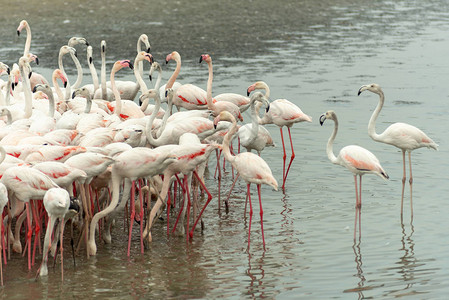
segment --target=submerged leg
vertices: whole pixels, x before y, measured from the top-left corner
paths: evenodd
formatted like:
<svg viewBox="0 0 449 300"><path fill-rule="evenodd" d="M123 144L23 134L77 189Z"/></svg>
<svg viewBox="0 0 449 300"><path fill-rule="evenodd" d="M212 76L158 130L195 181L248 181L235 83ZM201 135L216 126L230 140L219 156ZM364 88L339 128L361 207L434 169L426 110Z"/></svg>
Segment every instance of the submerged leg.
<svg viewBox="0 0 449 300"><path fill-rule="evenodd" d="M412 170L411 155L411 151L408 152L409 160L409 165L410 173L409 177L410 191L410 202L411 216L411 220L413 220L413 212L412 195L412 189L413 179Z"/></svg>
<svg viewBox="0 0 449 300"><path fill-rule="evenodd" d="M261 197L261 193L260 188L261 190L261 184L257 184L258 195L259 199L260 211L261 231L262 233L263 247L265 251L265 241L264 236L263 219L263 213Z"/></svg>
<svg viewBox="0 0 449 300"><path fill-rule="evenodd" d="M248 246L247 250L249 251L250 246L250 242L251 226L252 217L253 213L251 200L250 189L250 183L248 183L247 186L247 192L249 200L250 207L250 211L249 213L250 217L249 221L248 238Z"/></svg>
<svg viewBox="0 0 449 300"><path fill-rule="evenodd" d="M293 161L295 157L295 151L294 153L293 143L292 141L290 127L286 127L288 128L289 137L291 146L291 152L292 150L290 161L287 169L283 180L283 184L282 188L283 190L285 189L285 185L290 168Z"/></svg>
<svg viewBox="0 0 449 300"><path fill-rule="evenodd" d="M405 157L405 150L402 150L403 162L403 171L402 186L401 203L401 217L403 213L403 204L404 192L406 177Z"/></svg>

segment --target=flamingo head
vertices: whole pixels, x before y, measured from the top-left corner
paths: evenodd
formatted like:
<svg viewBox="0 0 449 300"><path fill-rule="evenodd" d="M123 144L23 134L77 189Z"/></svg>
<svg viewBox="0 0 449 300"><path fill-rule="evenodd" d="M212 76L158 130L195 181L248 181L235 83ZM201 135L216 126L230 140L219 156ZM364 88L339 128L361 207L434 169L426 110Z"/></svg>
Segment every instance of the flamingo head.
<svg viewBox="0 0 449 300"><path fill-rule="evenodd" d="M162 69L159 63L157 62L153 62L151 65L150 71L149 74L149 78L151 82L152 80L152 76L153 72L157 70L158 71L162 71Z"/></svg>
<svg viewBox="0 0 449 300"><path fill-rule="evenodd" d="M221 111L219 115L214 118L214 128L216 129L219 122L222 121L228 121L233 123L237 122L236 121L235 117L229 112L227 111Z"/></svg>
<svg viewBox="0 0 449 300"><path fill-rule="evenodd" d="M173 52L167 55L166 58L166 63L167 65L170 60L175 60L175 61L179 60L180 62L180 56L178 52L177 51L173 51Z"/></svg>
<svg viewBox="0 0 449 300"><path fill-rule="evenodd" d="M139 52L138 57L142 60L147 60L151 65L154 61L153 56L151 54L144 51L140 51L142 52Z"/></svg>
<svg viewBox="0 0 449 300"><path fill-rule="evenodd" d="M207 61L205 62L208 63L212 62L212 60L209 54L204 54L200 56L199 64L200 63L203 61Z"/></svg>
<svg viewBox="0 0 449 300"><path fill-rule="evenodd" d="M320 125L322 126L325 120L328 119L336 121L337 118L335 112L332 110L330 110L320 116L319 121L320 121Z"/></svg>
<svg viewBox="0 0 449 300"><path fill-rule="evenodd" d="M101 42L101 52L104 53L105 53L106 49L106 42L107 41L103 40Z"/></svg>
<svg viewBox="0 0 449 300"><path fill-rule="evenodd" d="M367 90L371 92L379 95L383 94L383 92L381 88L378 84L373 83L368 85L363 85L358 91L358 95L360 95L363 91Z"/></svg>
<svg viewBox="0 0 449 300"><path fill-rule="evenodd" d="M139 41L145 44L146 48L148 49L145 51L149 53L151 48L149 41L149 39L147 35L145 34L141 34L139 38Z"/></svg>
<svg viewBox="0 0 449 300"><path fill-rule="evenodd" d="M0 75L4 74L2 73L5 72L9 75L10 74L10 70L9 66L1 62L0 63Z"/></svg>
<svg viewBox="0 0 449 300"><path fill-rule="evenodd" d="M267 88L267 84L265 82L261 81L258 81L248 87L247 90L247 96L249 96L251 92L257 89L265 89Z"/></svg>
<svg viewBox="0 0 449 300"><path fill-rule="evenodd" d="M63 72L59 69L56 69L54 72L55 79L56 78L60 78L63 83L64 89L67 85L67 79Z"/></svg>
<svg viewBox="0 0 449 300"><path fill-rule="evenodd" d="M26 20L22 20L19 25L17 29L17 35L20 36L20 34L24 27L25 28L27 25L28 24Z"/></svg>
<svg viewBox="0 0 449 300"><path fill-rule="evenodd" d="M72 37L68 42L68 46L73 47L78 44L86 44L84 45L89 46L89 44L85 38L81 37Z"/></svg>
<svg viewBox="0 0 449 300"><path fill-rule="evenodd" d="M133 65L130 60L119 60L121 61L117 61L114 65L114 67L118 70L125 67L128 67L133 70L134 69Z"/></svg>

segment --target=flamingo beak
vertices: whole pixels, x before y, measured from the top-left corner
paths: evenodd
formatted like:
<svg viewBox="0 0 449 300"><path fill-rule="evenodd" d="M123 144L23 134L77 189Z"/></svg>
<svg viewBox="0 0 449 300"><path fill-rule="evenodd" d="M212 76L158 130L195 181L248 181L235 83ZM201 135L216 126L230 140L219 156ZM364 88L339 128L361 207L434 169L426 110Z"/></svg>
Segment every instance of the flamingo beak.
<svg viewBox="0 0 449 300"><path fill-rule="evenodd" d="M319 121L321 126L322 126L324 122L326 119L326 118L325 114L324 114L320 116Z"/></svg>
<svg viewBox="0 0 449 300"><path fill-rule="evenodd" d="M203 61L203 57L201 56L199 60L199 64L200 63Z"/></svg>
<svg viewBox="0 0 449 300"><path fill-rule="evenodd" d="M76 91L75 90L72 94L72 99L74 99L76 95Z"/></svg>
<svg viewBox="0 0 449 300"><path fill-rule="evenodd" d="M32 75L32 71L31 71L28 76L29 80L30 79Z"/></svg>
<svg viewBox="0 0 449 300"><path fill-rule="evenodd" d="M269 103L266 108L266 112L268 113L270 107Z"/></svg>

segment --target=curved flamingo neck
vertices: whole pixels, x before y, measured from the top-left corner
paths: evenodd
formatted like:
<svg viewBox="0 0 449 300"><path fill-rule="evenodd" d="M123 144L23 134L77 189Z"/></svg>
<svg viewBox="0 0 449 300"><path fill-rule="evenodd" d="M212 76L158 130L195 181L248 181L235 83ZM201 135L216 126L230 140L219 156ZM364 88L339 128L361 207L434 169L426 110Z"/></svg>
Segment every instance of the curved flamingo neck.
<svg viewBox="0 0 449 300"><path fill-rule="evenodd" d="M173 85L177 78L180 72L181 66L181 58L179 54L175 54L177 55L174 55L174 59L176 62L176 67L174 71L168 81L166 85L166 89L174 87L173 86Z"/></svg>
<svg viewBox="0 0 449 300"><path fill-rule="evenodd" d="M99 81L97 72L95 67L93 63L92 50L92 46L88 46L87 51L87 60L90 72L91 72L92 81L94 86L94 94L99 87Z"/></svg>
<svg viewBox="0 0 449 300"><path fill-rule="evenodd" d="M27 33L26 41L24 49L24 56L28 55L30 48L31 44L31 40L32 36L30 27L27 21L26 24L25 29Z"/></svg>
<svg viewBox="0 0 449 300"><path fill-rule="evenodd" d="M57 81L57 71L55 70L52 75L52 83L56 93L61 101L64 99L63 93L62 92Z"/></svg>
<svg viewBox="0 0 449 300"><path fill-rule="evenodd" d="M62 72L67 80L65 97L61 98L61 100L67 100L71 97L70 96L71 87L69 79L64 69L63 64L63 57L65 53L62 51L60 51L58 57L58 66L59 68Z"/></svg>
<svg viewBox="0 0 449 300"><path fill-rule="evenodd" d="M167 108L163 117L162 122L160 128L157 133L157 136L160 136L164 130L166 126L168 118L172 115L172 110L173 102L172 104L173 97L173 93L171 93L168 95L167 104ZM159 111L155 111L153 113L155 114ZM156 91L158 91L157 89Z"/></svg>
<svg viewBox="0 0 449 300"><path fill-rule="evenodd" d="M376 133L375 124L379 114L383 106L384 102L384 95L382 91L380 91L379 96L379 100L378 104L373 113L369 121L368 128L368 133L371 138L376 141L381 141L380 135Z"/></svg>
<svg viewBox="0 0 449 300"><path fill-rule="evenodd" d="M155 105L153 113L151 115L147 124L145 132L147 137L148 142L153 146L156 147L161 145L160 141L158 139L154 139L152 135L152 128L153 122L156 117L158 110L159 112L161 102L160 101L159 95L157 91L156 92L154 97L155 103Z"/></svg>
<svg viewBox="0 0 449 300"><path fill-rule="evenodd" d="M24 67L25 67L23 63L19 63L19 68L21 76L23 81L23 85L25 100L25 111L24 118L30 118L32 114L32 96L30 83L28 77L28 73L25 72Z"/></svg>
<svg viewBox="0 0 449 300"><path fill-rule="evenodd" d="M83 79L83 72L82 67L77 57L71 52L70 53L71 57L74 62L76 66L77 72L77 77L76 81L73 85L72 88L75 89L79 87L80 86Z"/></svg>
<svg viewBox="0 0 449 300"><path fill-rule="evenodd" d="M12 123L12 115L9 109L5 108L3 108L4 112L4 116L6 113L7 119L7 125L11 125Z"/></svg>
<svg viewBox="0 0 449 300"><path fill-rule="evenodd" d="M329 139L327 144L326 151L328 157L331 162L335 164L338 164L338 160L334 153L333 152L333 144L337 134L338 130L338 120L335 115L334 118L334 128L332 133Z"/></svg>
<svg viewBox="0 0 449 300"><path fill-rule="evenodd" d="M106 57L105 53L106 49L106 45L105 41L102 41L101 46L101 74L100 74L102 97L103 100L107 100L107 96L106 77Z"/></svg>
<svg viewBox="0 0 449 300"><path fill-rule="evenodd" d="M206 92L207 92L206 96L206 100L208 108L209 109L213 111L217 110L216 109L216 107L212 100L212 92L213 74L213 69L212 62L213 61L209 60L207 61L209 74L207 83L207 87Z"/></svg>
<svg viewBox="0 0 449 300"><path fill-rule="evenodd" d="M252 120L251 133L249 140L249 143L252 143L254 141L258 134L259 128L259 124L258 119L260 119L256 111L256 109L255 105L256 99L252 99L250 100L251 120Z"/></svg>
<svg viewBox="0 0 449 300"><path fill-rule="evenodd" d="M260 85L259 89L263 89L265 92L265 96L268 100L270 96L270 89L268 85L264 82L261 82Z"/></svg>
<svg viewBox="0 0 449 300"><path fill-rule="evenodd" d="M0 146L0 163L1 163L5 160L6 156L6 152L3 146Z"/></svg>
<svg viewBox="0 0 449 300"><path fill-rule="evenodd" d="M148 90L148 88L144 81L142 77L143 71L143 57L139 54L138 54L135 59L134 62L134 74L136 78L137 82L137 83L140 87L140 90L142 94L147 92ZM142 68L142 72L140 72L140 67Z"/></svg>
<svg viewBox="0 0 449 300"><path fill-rule="evenodd" d="M230 151L230 143L233 136L237 131L237 124L235 119L233 117L232 119L232 123L231 127L226 134L223 140L222 147L222 149L225 159L232 163L234 160L235 162L235 156L232 155Z"/></svg>
<svg viewBox="0 0 449 300"><path fill-rule="evenodd" d="M116 104L115 111L114 111L116 115L120 117L121 111L122 106L120 93L117 88L115 84L115 74L117 70L118 69L114 66L111 71L110 78L111 88L113 92L115 98Z"/></svg>

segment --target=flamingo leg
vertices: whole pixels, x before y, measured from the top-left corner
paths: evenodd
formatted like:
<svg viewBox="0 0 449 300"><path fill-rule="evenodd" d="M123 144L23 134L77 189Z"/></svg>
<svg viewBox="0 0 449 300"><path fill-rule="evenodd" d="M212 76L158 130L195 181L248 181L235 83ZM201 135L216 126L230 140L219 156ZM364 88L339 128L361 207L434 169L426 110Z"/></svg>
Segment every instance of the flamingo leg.
<svg viewBox="0 0 449 300"><path fill-rule="evenodd" d="M361 238L361 214L362 198L361 199L362 191L362 175L359 175L360 182L359 183L359 206L358 210L359 216L359 241Z"/></svg>
<svg viewBox="0 0 449 300"><path fill-rule="evenodd" d="M295 153L294 151L292 139L291 134L290 127L286 127L288 128L289 137L291 146L291 152L292 150L290 161L287 169L283 180L283 184L282 188L284 191L285 187L285 183L287 179L288 174L292 163L295 157Z"/></svg>
<svg viewBox="0 0 449 300"><path fill-rule="evenodd" d="M196 171L193 171L193 173L196 177L201 185L208 195L208 198L204 206L198 216L190 232L190 237L193 237L193 233L196 226L203 213L205 209L212 199L212 196L206 187L204 183L200 178Z"/></svg>
<svg viewBox="0 0 449 300"><path fill-rule="evenodd" d="M2 260L4 256L3 249L4 251L4 247L3 243L4 239L3 226L3 217L1 213L0 215L0 231L1 235L0 248L0 283L2 287L3 285L3 264Z"/></svg>
<svg viewBox="0 0 449 300"><path fill-rule="evenodd" d="M30 202L27 202L26 204L27 222L28 228L27 237L28 255L28 269L31 270L31 241L32 231L30 210Z"/></svg>
<svg viewBox="0 0 449 300"><path fill-rule="evenodd" d="M412 189L413 179L412 170L411 155L411 151L408 152L409 160L409 165L410 173L409 177L410 191L410 202L411 216L411 220L413 220L413 211L412 194Z"/></svg>
<svg viewBox="0 0 449 300"><path fill-rule="evenodd" d="M403 161L403 171L402 186L401 203L401 217L403 214L403 204L404 192L406 177L406 169L405 164L406 166L405 159L405 150L402 151Z"/></svg>
<svg viewBox="0 0 449 300"><path fill-rule="evenodd" d="M61 263L61 280L62 282L64 278L63 275L63 235L65 222L63 217L61 221L60 219L60 245Z"/></svg>
<svg viewBox="0 0 449 300"><path fill-rule="evenodd" d="M239 177L239 173L237 173L237 174L230 189L229 193L225 201L226 212L228 213L229 211L229 199L232 191L235 185L237 180ZM220 205L219 208L220 210Z"/></svg>
<svg viewBox="0 0 449 300"><path fill-rule="evenodd" d="M357 175L354 175L355 190L356 196L355 214L354 229L354 242L356 239L356 233L357 223L359 204L359 197L357 181Z"/></svg>
<svg viewBox="0 0 449 300"><path fill-rule="evenodd" d="M282 127L280 127L280 133L282 142L283 150L283 184L282 188L284 189L285 181L285 170L286 156L286 152L284 140Z"/></svg>
<svg viewBox="0 0 449 300"><path fill-rule="evenodd" d="M191 203L189 187L188 179L188 175L184 175L184 182L187 195L187 215L186 236L186 240L188 243L189 239L189 225L190 217Z"/></svg>
<svg viewBox="0 0 449 300"><path fill-rule="evenodd" d="M257 184L258 195L259 199L260 211L261 229L262 235L263 245L264 251L265 249L265 241L264 236L263 219L263 213L261 197L261 193L260 188L261 190L261 184Z"/></svg>
<svg viewBox="0 0 449 300"><path fill-rule="evenodd" d="M130 221L129 234L128 245L127 254L128 258L130 256L130 252L131 238L133 225L134 221L135 213L135 181L132 181L131 196L130 206L131 212Z"/></svg>
<svg viewBox="0 0 449 300"><path fill-rule="evenodd" d="M170 233L169 220L170 213L171 201L171 194L169 191L168 195L167 204L167 235L168 237Z"/></svg>
<svg viewBox="0 0 449 300"><path fill-rule="evenodd" d="M250 242L251 226L252 217L253 213L251 200L250 187L250 183L248 183L247 186L247 194L249 199L250 209L249 215L250 215L249 223L248 236L248 246L247 250L249 251L250 246Z"/></svg>

